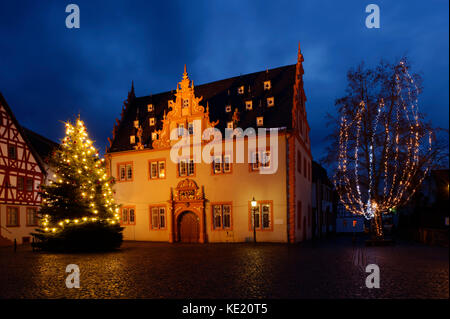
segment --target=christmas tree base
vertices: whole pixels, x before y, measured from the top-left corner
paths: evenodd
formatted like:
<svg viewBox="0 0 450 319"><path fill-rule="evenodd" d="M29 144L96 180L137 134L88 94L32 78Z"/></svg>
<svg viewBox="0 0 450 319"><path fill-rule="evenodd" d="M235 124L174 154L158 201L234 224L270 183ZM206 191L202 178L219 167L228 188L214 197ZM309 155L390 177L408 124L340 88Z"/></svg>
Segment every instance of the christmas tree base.
<svg viewBox="0 0 450 319"><path fill-rule="evenodd" d="M90 252L109 251L119 249L123 240L122 232L123 228L118 225L109 225L105 223L98 222L96 223L87 223L79 225L67 226L61 231L55 234L42 232L33 234L37 239L33 244L33 249L36 250L63 252Z"/></svg>

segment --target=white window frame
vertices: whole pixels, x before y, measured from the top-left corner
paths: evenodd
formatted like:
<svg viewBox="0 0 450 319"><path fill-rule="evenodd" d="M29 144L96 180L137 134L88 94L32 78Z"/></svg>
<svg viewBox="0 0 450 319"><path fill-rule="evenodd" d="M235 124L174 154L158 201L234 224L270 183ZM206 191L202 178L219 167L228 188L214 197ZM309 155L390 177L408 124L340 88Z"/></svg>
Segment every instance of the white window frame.
<svg viewBox="0 0 450 319"><path fill-rule="evenodd" d="M195 164L193 159L180 159L178 165L178 176L181 177L187 176L191 176L195 175Z"/></svg>
<svg viewBox="0 0 450 319"><path fill-rule="evenodd" d="M252 158L253 160L251 164L252 170L254 170L255 171L260 169L260 167L263 167L270 168L271 162L271 155L270 151L254 151L250 154L252 154ZM264 157L269 159L265 163L260 159L264 158Z"/></svg>
<svg viewBox="0 0 450 319"><path fill-rule="evenodd" d="M150 171L150 179L160 179L165 178L166 170L166 165L165 160L160 160L156 161L150 161L149 169Z"/></svg>
<svg viewBox="0 0 450 319"><path fill-rule="evenodd" d="M231 222L232 214L232 205L228 204L214 204L213 202L212 207L212 212L213 214L212 219L213 229L216 230L226 230L231 229L232 225L232 220ZM228 216L228 219L225 218ZM224 225L227 224L227 226Z"/></svg>
<svg viewBox="0 0 450 319"><path fill-rule="evenodd" d="M151 229L154 230L161 229L165 229L166 227L166 208L163 206L151 206L150 212L151 216L150 215L151 221Z"/></svg>

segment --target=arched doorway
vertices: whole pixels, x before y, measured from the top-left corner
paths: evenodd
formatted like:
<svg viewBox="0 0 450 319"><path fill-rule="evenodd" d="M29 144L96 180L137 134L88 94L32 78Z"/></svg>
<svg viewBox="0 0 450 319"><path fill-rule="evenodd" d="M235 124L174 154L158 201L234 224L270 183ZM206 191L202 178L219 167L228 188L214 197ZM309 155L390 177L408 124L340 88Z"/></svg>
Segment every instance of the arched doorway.
<svg viewBox="0 0 450 319"><path fill-rule="evenodd" d="M199 220L197 215L190 211L186 211L181 213L178 219L178 227L179 241L186 243L199 243L199 237L200 233Z"/></svg>

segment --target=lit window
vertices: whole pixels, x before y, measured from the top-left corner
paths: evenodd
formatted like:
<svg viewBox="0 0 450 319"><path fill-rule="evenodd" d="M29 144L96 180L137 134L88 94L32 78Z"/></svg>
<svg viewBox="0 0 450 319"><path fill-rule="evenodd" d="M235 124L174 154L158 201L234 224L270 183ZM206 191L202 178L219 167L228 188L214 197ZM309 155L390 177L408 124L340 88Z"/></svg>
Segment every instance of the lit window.
<svg viewBox="0 0 450 319"><path fill-rule="evenodd" d="M256 123L257 121L257 126L263 126L263 117L257 117Z"/></svg>
<svg viewBox="0 0 450 319"><path fill-rule="evenodd" d="M227 128L232 129L234 128L233 122L231 121L227 123Z"/></svg>
<svg viewBox="0 0 450 319"><path fill-rule="evenodd" d="M155 118L153 117L149 119L149 124L150 126L154 126L155 124Z"/></svg>
<svg viewBox="0 0 450 319"><path fill-rule="evenodd" d="M189 107L189 99L183 99L183 108L185 108Z"/></svg>
<svg viewBox="0 0 450 319"><path fill-rule="evenodd" d="M129 211L129 223L131 224L135 224L135 210L132 208L130 208Z"/></svg>
<svg viewBox="0 0 450 319"><path fill-rule="evenodd" d="M139 121L137 120L135 121L134 122L134 127L137 128L139 127Z"/></svg>
<svg viewBox="0 0 450 319"><path fill-rule="evenodd" d="M158 137L158 136L156 132L152 132L152 136L151 134L152 138L152 140L156 140Z"/></svg>
<svg viewBox="0 0 450 319"><path fill-rule="evenodd" d="M26 212L27 222L27 226L36 226L38 225L38 221L37 208L29 207L27 207Z"/></svg>
<svg viewBox="0 0 450 319"><path fill-rule="evenodd" d="M150 112L154 111L154 107L153 104L149 104L147 105L148 109L148 112Z"/></svg>
<svg viewBox="0 0 450 319"><path fill-rule="evenodd" d="M224 173L232 172L231 171L231 159L230 155L224 155L223 158L224 159L223 162L223 169Z"/></svg>
<svg viewBox="0 0 450 319"><path fill-rule="evenodd" d="M238 89L238 94L244 94L244 86L240 86Z"/></svg>
<svg viewBox="0 0 450 319"><path fill-rule="evenodd" d="M118 164L118 175L119 181L131 181L133 177L133 169L132 164L127 164L123 163L125 164Z"/></svg>
<svg viewBox="0 0 450 319"><path fill-rule="evenodd" d="M224 229L230 229L231 227L231 205L227 204L212 204L213 222L213 229L217 230Z"/></svg>
<svg viewBox="0 0 450 319"><path fill-rule="evenodd" d="M18 207L8 207L7 210L7 225L8 227L12 227L19 226L19 211Z"/></svg>
<svg viewBox="0 0 450 319"><path fill-rule="evenodd" d="M130 144L135 144L135 137L136 136L132 135L130 137Z"/></svg>
<svg viewBox="0 0 450 319"><path fill-rule="evenodd" d="M274 97L271 97L267 98L267 106L270 107L274 106Z"/></svg>
<svg viewBox="0 0 450 319"><path fill-rule="evenodd" d="M226 105L225 110L227 113L231 112L231 105Z"/></svg>
<svg viewBox="0 0 450 319"><path fill-rule="evenodd" d="M166 227L165 218L165 207L161 206L162 207L152 207L150 208L151 218L150 217L151 223L151 229L163 229Z"/></svg>
<svg viewBox="0 0 450 319"><path fill-rule="evenodd" d="M121 165L120 168L120 174L119 179L121 180L125 180L126 178L126 176L125 165Z"/></svg>
<svg viewBox="0 0 450 319"><path fill-rule="evenodd" d="M180 177L183 176L190 176L194 175L195 171L195 164L193 160L194 159L182 159L179 161L178 168L178 172Z"/></svg>
<svg viewBox="0 0 450 319"><path fill-rule="evenodd" d="M130 164L129 163L126 167L127 171L127 180L131 180L133 177L132 165Z"/></svg>
<svg viewBox="0 0 450 319"><path fill-rule="evenodd" d="M263 204L261 205L262 209L262 228L265 229L270 228L270 205L268 204Z"/></svg>
<svg viewBox="0 0 450 319"><path fill-rule="evenodd" d="M251 101L247 101L245 102L246 106L246 110L252 110L252 101L250 100Z"/></svg>
<svg viewBox="0 0 450 319"><path fill-rule="evenodd" d="M122 224L128 224L128 208L123 208L122 211Z"/></svg>
<svg viewBox="0 0 450 319"><path fill-rule="evenodd" d="M272 207L271 203L265 202L257 202L257 206L254 208L250 206L249 211L251 223L250 227L253 229L254 225L256 230L264 230L271 229L272 223Z"/></svg>
<svg viewBox="0 0 450 319"><path fill-rule="evenodd" d="M150 172L150 178L152 179L156 179L165 178L165 170L166 172L165 165L165 161L151 161L149 166Z"/></svg>
<svg viewBox="0 0 450 319"><path fill-rule="evenodd" d="M270 80L268 81L264 81L264 90L270 90L271 88L271 82Z"/></svg>
<svg viewBox="0 0 450 319"><path fill-rule="evenodd" d="M222 165L221 156L216 156L214 159L213 165L214 167L214 173L217 174L222 172Z"/></svg>
<svg viewBox="0 0 450 319"><path fill-rule="evenodd" d="M270 151L262 151L260 152L253 152L252 155L252 161L251 166L252 170L259 170L261 166L262 167L270 167Z"/></svg>
<svg viewBox="0 0 450 319"><path fill-rule="evenodd" d="M225 155L221 156L215 156L212 164L213 166L213 170L214 174L229 173L231 172L231 159L230 155Z"/></svg>
<svg viewBox="0 0 450 319"><path fill-rule="evenodd" d="M121 224L124 225L135 225L136 223L136 219L135 208L133 207L123 207L122 209Z"/></svg>

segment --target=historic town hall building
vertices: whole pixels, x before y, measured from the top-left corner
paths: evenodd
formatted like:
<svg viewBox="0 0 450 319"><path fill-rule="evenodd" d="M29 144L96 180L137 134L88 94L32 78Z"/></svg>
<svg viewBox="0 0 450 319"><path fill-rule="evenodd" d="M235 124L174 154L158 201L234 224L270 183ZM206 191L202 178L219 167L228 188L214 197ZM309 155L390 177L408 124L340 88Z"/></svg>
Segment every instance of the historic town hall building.
<svg viewBox="0 0 450 319"><path fill-rule="evenodd" d="M298 242L311 237L311 157L308 125L305 108L306 97L303 88L303 57L299 49L296 64L286 66L195 86L185 71L175 91L140 97L135 96L133 86L124 104L120 120L114 125L113 136L106 154L110 173L116 180L115 190L116 199L121 205L122 222L125 240L163 241L172 242L241 242L253 240L255 225L256 231L256 240L260 242ZM213 142L222 149L222 156L211 156L209 162L194 152L196 148L210 156L209 140L195 139L196 123L200 123L202 133L206 128L218 128L224 137L227 128L235 131L240 140L234 137L231 148L225 146L225 137ZM262 149L255 147L256 139L254 135L239 134L239 128L246 132L246 128L267 128L263 136L268 145ZM183 138L190 142L190 155L171 160L171 150ZM238 159L237 150L241 141L244 145L245 157L243 162ZM276 148L268 138L274 130L278 132ZM269 175L261 171L273 168ZM254 197L257 206L252 207L251 202Z"/></svg>

